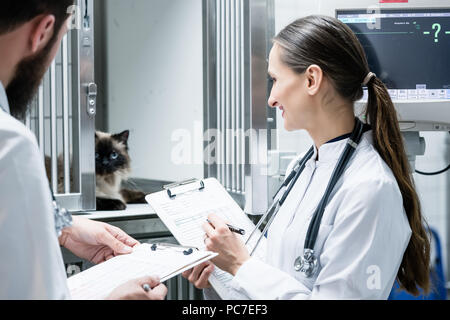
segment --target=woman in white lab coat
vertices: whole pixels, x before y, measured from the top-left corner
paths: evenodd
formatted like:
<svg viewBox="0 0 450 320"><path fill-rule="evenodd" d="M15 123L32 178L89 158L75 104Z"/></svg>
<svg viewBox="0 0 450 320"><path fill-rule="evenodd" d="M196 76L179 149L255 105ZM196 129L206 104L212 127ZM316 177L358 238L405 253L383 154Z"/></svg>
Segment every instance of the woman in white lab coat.
<svg viewBox="0 0 450 320"><path fill-rule="evenodd" d="M204 226L206 249L220 253L213 261L215 265L233 275L228 299L387 299L396 279L409 292L417 295L420 289L429 292L429 238L425 230L419 202L410 172L395 109L385 86L370 70L364 51L357 38L347 26L333 17L311 16L296 21L287 27L275 38L269 61L269 75L274 79L269 105L282 111L285 128L290 131L305 129L314 141L314 153L277 215L267 234L267 251L265 261L251 256L238 236L231 232L219 217L212 215ZM371 126L366 125L364 134L344 173L332 192L322 218L318 235L314 248L318 258L319 271L309 278L294 269L295 260L303 254L305 237L313 215L324 193L333 172L355 126L354 103L362 98L365 85L369 92L367 111L364 117ZM204 264L185 273L185 277L199 288L209 288L208 278L215 267L211 264ZM206 298L216 298L211 290L205 290ZM286 177L290 174L297 159L289 168Z"/></svg>

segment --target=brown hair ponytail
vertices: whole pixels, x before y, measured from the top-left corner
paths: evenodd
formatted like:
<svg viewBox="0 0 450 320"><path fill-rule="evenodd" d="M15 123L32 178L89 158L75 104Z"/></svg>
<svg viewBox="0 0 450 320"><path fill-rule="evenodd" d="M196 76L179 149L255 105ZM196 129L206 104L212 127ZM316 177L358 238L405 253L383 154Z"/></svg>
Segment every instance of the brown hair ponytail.
<svg viewBox="0 0 450 320"><path fill-rule="evenodd" d="M415 188L404 146L403 140L398 123L397 114L392 101L386 87L383 82L375 76L368 84L369 96L366 115L373 129L374 146L382 158L391 169L396 179L403 198L403 205L405 209L412 232L412 235L408 246L406 250L398 273L397 278L402 288L415 295L419 295L418 287L421 287L427 294L430 290L429 272L430 256L430 245L429 236L425 230L424 224L426 224L422 217L421 212L420 203Z"/></svg>
<svg viewBox="0 0 450 320"><path fill-rule="evenodd" d="M300 19L290 24L277 35L274 40L282 49L282 61L295 72L302 74L313 64L320 66L325 76L329 79L340 96L353 103L364 97L362 84L367 78L370 71L365 53L358 39L349 27L335 18L324 16L315 15ZM373 76L368 82L369 96L366 117L373 130L374 145L382 158L391 169L396 179L403 198L403 205L412 231L412 235L397 275L397 279L401 287L416 296L420 293L418 287L422 288L424 293L428 293L430 289L430 241L425 228L426 223L422 217L419 199L416 192L399 125L396 111L387 89L381 80Z"/></svg>

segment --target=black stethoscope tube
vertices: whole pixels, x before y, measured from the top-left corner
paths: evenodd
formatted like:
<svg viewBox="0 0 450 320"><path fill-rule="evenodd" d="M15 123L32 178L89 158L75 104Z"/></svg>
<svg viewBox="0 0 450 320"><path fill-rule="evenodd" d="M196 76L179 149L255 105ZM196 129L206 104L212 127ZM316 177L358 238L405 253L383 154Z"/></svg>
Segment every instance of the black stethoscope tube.
<svg viewBox="0 0 450 320"><path fill-rule="evenodd" d="M298 180L299 176L303 171L305 167L306 163L312 156L314 152L314 147L312 147L306 154L303 159L299 162L297 164L294 168L290 174L285 180L281 186L277 191L273 199L275 199L279 193L283 188L288 186L292 181L294 181L294 185L297 180ZM285 191L289 194L290 191L292 187Z"/></svg>
<svg viewBox="0 0 450 320"><path fill-rule="evenodd" d="M342 175L355 151L357 146L360 142L363 134L363 126L362 122L357 119L356 122L356 126L344 151L340 158L331 178L324 195L320 202L316 211L313 216L312 220L309 226L307 234L305 240L305 244L304 249L309 249L313 250L318 234L320 227L321 221L330 196L335 186Z"/></svg>
<svg viewBox="0 0 450 320"><path fill-rule="evenodd" d="M261 235L264 235L276 215L279 209L286 199L294 185L300 176L304 169L307 161L311 158L314 153L314 147L312 147L301 161L299 161L290 174L275 194L274 201L271 206L266 212L260 219L252 232L248 238L245 244L247 245L249 243L253 236L267 218L269 214L273 211L274 212L268 222ZM288 189L284 192L282 197L278 201L276 199L283 188L285 188L288 187ZM258 239L258 240L251 253L252 256L258 245L262 237L262 236Z"/></svg>
<svg viewBox="0 0 450 320"><path fill-rule="evenodd" d="M314 147L312 147L305 156L299 164L299 168L298 171L294 172L294 177L289 180L294 180L290 183L292 181L288 181L289 177L288 177L286 186L289 185L286 191L281 198L278 205L282 206L290 193L293 187L301 175L305 168L307 162L310 160L314 153ZM292 175L293 174L291 173L290 177Z"/></svg>

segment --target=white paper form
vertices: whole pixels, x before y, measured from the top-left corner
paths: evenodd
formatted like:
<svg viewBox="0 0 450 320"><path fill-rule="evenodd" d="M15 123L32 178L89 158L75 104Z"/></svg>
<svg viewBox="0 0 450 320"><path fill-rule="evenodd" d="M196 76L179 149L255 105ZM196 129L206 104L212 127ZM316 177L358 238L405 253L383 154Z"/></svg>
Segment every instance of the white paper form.
<svg viewBox="0 0 450 320"><path fill-rule="evenodd" d="M205 188L202 191L196 190L181 193L171 200L166 190L146 196L146 200L152 207L180 244L186 246L191 246L203 249L205 248L204 239L204 231L202 226L206 221L209 214L215 213L233 226L246 230L246 234L241 238L245 243L255 227L255 226L238 205L218 181L213 178L203 180ZM230 274L223 271L216 267L209 280L211 284L221 298L226 299L229 297L231 287L229 282L234 278ZM254 256L264 261L266 248L266 239L263 237ZM252 238L247 247L249 251L253 248L262 232L258 231ZM192 190L192 187L183 187L187 190Z"/></svg>
<svg viewBox="0 0 450 320"><path fill-rule="evenodd" d="M105 299L114 289L130 280L136 279L147 276L158 276L162 283L177 275L218 255L214 253L205 251L193 251L192 254L184 255L182 251L174 249L167 249L152 251L150 244L142 244L136 248L132 254L119 256L91 268L68 279L68 286L73 300L96 300Z"/></svg>

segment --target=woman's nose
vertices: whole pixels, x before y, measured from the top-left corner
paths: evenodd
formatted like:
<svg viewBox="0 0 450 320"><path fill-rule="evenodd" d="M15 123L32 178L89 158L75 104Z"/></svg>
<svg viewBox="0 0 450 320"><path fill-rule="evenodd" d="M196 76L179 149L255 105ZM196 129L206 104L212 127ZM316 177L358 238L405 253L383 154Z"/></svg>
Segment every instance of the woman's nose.
<svg viewBox="0 0 450 320"><path fill-rule="evenodd" d="M276 99L271 95L269 98L268 103L269 106L273 108L276 108L278 105L278 103Z"/></svg>

